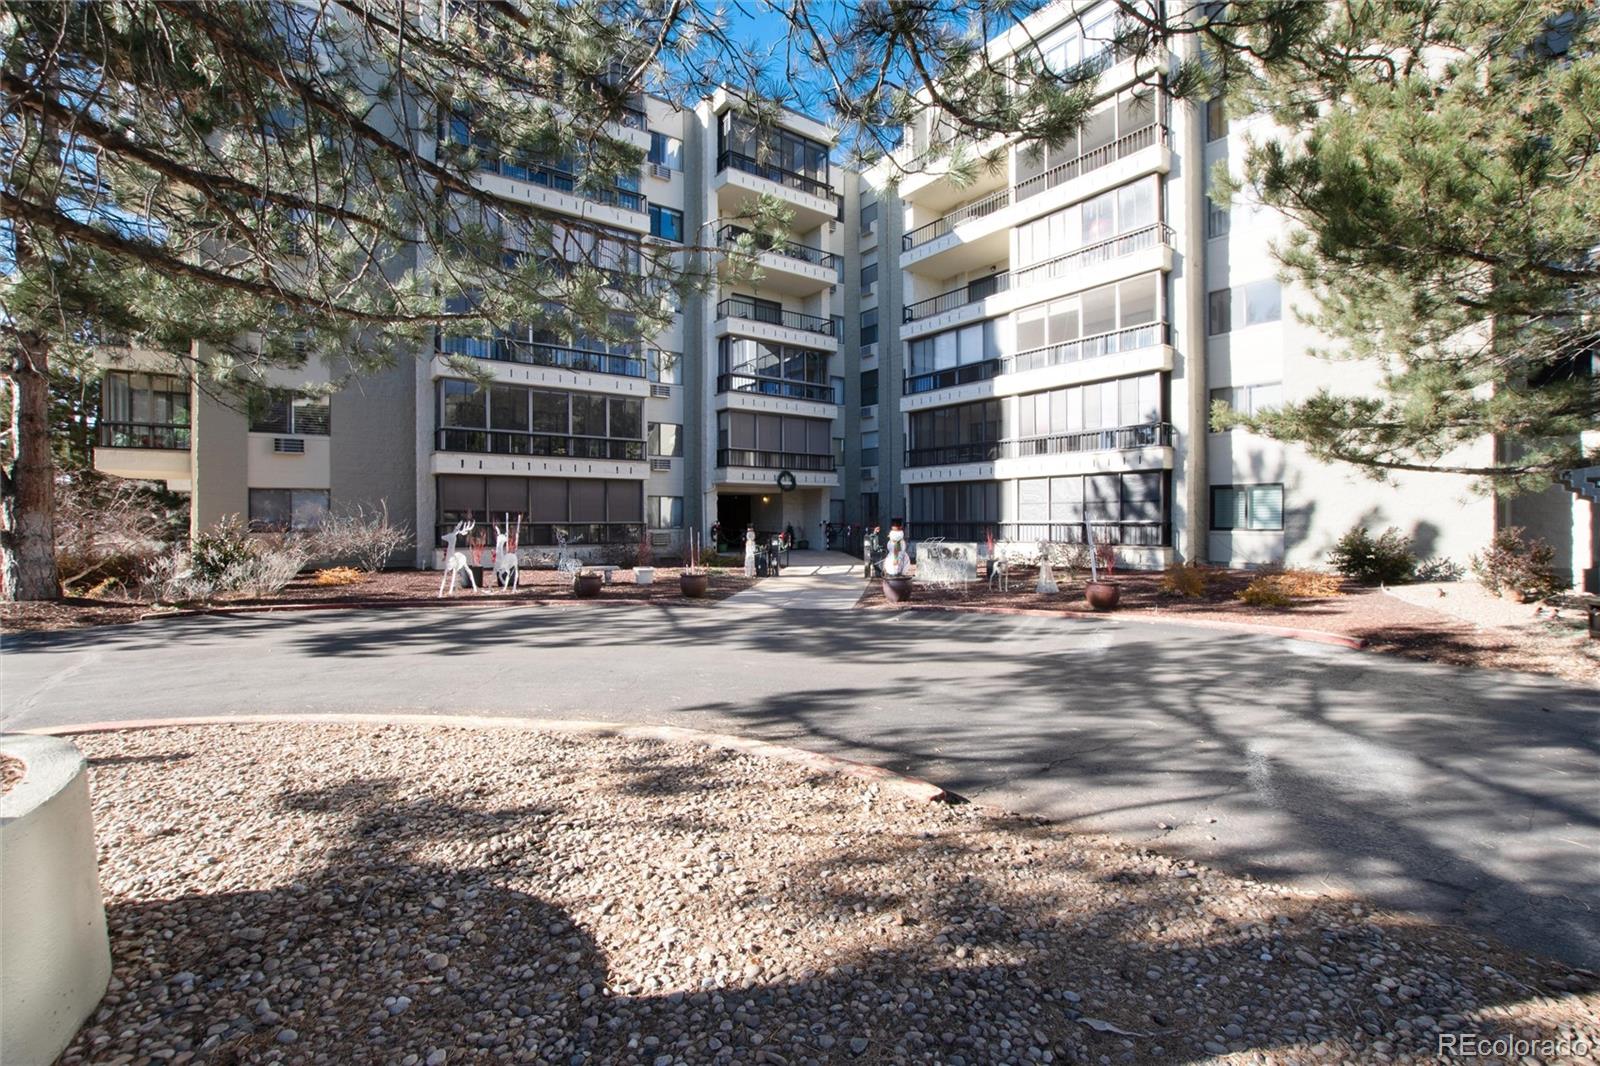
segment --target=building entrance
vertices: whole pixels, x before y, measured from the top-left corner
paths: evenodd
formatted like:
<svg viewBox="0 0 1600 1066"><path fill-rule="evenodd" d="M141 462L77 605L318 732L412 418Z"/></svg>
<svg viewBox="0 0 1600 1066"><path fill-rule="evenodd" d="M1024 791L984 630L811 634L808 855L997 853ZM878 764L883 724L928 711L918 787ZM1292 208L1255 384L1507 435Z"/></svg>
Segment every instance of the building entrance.
<svg viewBox="0 0 1600 1066"><path fill-rule="evenodd" d="M719 493L717 500L717 519L722 543L718 545L719 552L737 547L742 554L745 530L753 522L752 496L747 494L735 494Z"/></svg>

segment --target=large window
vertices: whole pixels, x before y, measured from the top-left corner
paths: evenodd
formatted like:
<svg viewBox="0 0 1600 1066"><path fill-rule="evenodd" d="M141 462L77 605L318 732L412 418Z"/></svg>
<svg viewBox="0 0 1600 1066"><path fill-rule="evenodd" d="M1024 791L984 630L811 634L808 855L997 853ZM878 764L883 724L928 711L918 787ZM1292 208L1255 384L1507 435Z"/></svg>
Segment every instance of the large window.
<svg viewBox="0 0 1600 1066"><path fill-rule="evenodd" d="M1162 417L1160 375L1152 373L1078 386L1073 386L1019 396L1017 400L1018 423L1015 435L1022 439L1069 434L1084 431L1147 425L1160 422Z"/></svg>
<svg viewBox="0 0 1600 1066"><path fill-rule="evenodd" d="M105 447L129 447L171 449L187 449L190 442L190 400L187 380L179 376L139 373L107 372L102 379L101 405L98 417L98 445Z"/></svg>
<svg viewBox="0 0 1600 1066"><path fill-rule="evenodd" d="M875 370L862 371L860 375L860 387L861 397L860 402L863 407L876 405L879 401L879 371Z"/></svg>
<svg viewBox="0 0 1600 1066"><path fill-rule="evenodd" d="M1083 523L1092 524L1097 541L1119 544L1146 545L1164 543L1167 518L1167 475L1163 470L1024 479L1017 481L1017 524L1013 535L1017 539L1083 543Z"/></svg>
<svg viewBox="0 0 1600 1066"><path fill-rule="evenodd" d="M860 466L865 467L870 467L878 465L879 459L879 445L880 435L878 430L862 432L860 438Z"/></svg>
<svg viewBox="0 0 1600 1066"><path fill-rule="evenodd" d="M330 435L330 415L329 402L326 397L310 397L290 390L274 389L252 403L249 431L298 435Z"/></svg>
<svg viewBox="0 0 1600 1066"><path fill-rule="evenodd" d="M683 453L683 434L681 425L668 423L649 422L648 445L649 454L653 457L681 457Z"/></svg>
<svg viewBox="0 0 1600 1066"><path fill-rule="evenodd" d="M663 384L682 384L682 358L681 353L651 349L647 354L649 380Z"/></svg>
<svg viewBox="0 0 1600 1066"><path fill-rule="evenodd" d="M909 415L908 466L938 465L994 460L998 455L997 446L1002 434L1002 401L996 399L913 412Z"/></svg>
<svg viewBox="0 0 1600 1066"><path fill-rule="evenodd" d="M1218 531L1245 530L1277 531L1283 529L1283 484L1262 484L1238 486L1213 486L1211 490L1211 528Z"/></svg>
<svg viewBox="0 0 1600 1066"><path fill-rule="evenodd" d="M1154 273L1089 290L1071 297L1022 309L1014 315L1017 370L1067 361L1071 358L1086 358L1158 343L1160 274ZM1116 339L1112 334L1124 334L1139 327L1151 327ZM1071 351L1059 350L1073 344Z"/></svg>
<svg viewBox="0 0 1600 1066"><path fill-rule="evenodd" d="M1220 402L1242 415L1251 416L1279 407L1282 401L1282 385L1279 381L1254 385L1217 388L1210 390L1209 399L1213 405ZM1213 424L1210 432L1224 431Z"/></svg>
<svg viewBox="0 0 1600 1066"><path fill-rule="evenodd" d="M653 236L666 240L681 243L684 238L684 217L682 211L656 204L650 204L649 211L651 226L650 231Z"/></svg>
<svg viewBox="0 0 1600 1066"><path fill-rule="evenodd" d="M730 110L722 115L719 127L719 153L740 158L726 160L719 168L732 161L741 168L767 174L773 180L784 181L790 174L827 187L829 181L829 159L827 146L788 130L756 123L746 116Z"/></svg>
<svg viewBox="0 0 1600 1066"><path fill-rule="evenodd" d="M864 232L876 224L879 212L879 204L876 200L872 202L862 205L860 209L860 229Z"/></svg>
<svg viewBox="0 0 1600 1066"><path fill-rule="evenodd" d="M1209 337L1229 333L1232 328L1232 290L1228 288L1211 291L1208 295L1207 320L1207 330Z"/></svg>
<svg viewBox="0 0 1600 1066"><path fill-rule="evenodd" d="M651 142L647 161L654 165L667 167L674 170L682 170L682 142L679 138L673 137L661 132L650 130Z"/></svg>
<svg viewBox="0 0 1600 1066"><path fill-rule="evenodd" d="M1218 96L1210 99L1205 105L1205 135L1208 142L1215 141L1228 135L1228 121L1224 97Z"/></svg>
<svg viewBox="0 0 1600 1066"><path fill-rule="evenodd" d="M872 308L861 312L860 317L860 342L863 346L876 343L878 339L878 308Z"/></svg>
<svg viewBox="0 0 1600 1066"><path fill-rule="evenodd" d="M998 357L999 353L994 319L910 341L907 345L907 376L914 376L971 364Z"/></svg>
<svg viewBox="0 0 1600 1066"><path fill-rule="evenodd" d="M1279 283L1274 279L1266 279L1247 284L1244 291L1245 309L1245 322L1246 326L1279 321L1281 317L1281 291Z"/></svg>
<svg viewBox="0 0 1600 1066"><path fill-rule="evenodd" d="M1080 248L1148 227L1157 221L1157 178L1152 176L1070 206L1017 227L1018 254L1016 263L1020 267L1068 254Z"/></svg>
<svg viewBox="0 0 1600 1066"><path fill-rule="evenodd" d="M519 455L564 456L601 459L642 460L644 456L643 402L638 399L504 385L486 385L447 378L439 383L439 450Z"/></svg>
<svg viewBox="0 0 1600 1066"><path fill-rule="evenodd" d="M747 391L831 403L834 398L828 375L828 353L746 338L724 337L718 341L719 365L718 392Z"/></svg>
<svg viewBox="0 0 1600 1066"><path fill-rule="evenodd" d="M255 531L273 531L308 530L320 526L330 510L330 492L325 489L262 489L250 488L248 492L249 528Z"/></svg>
<svg viewBox="0 0 1600 1066"><path fill-rule="evenodd" d="M827 471L834 469L830 420L743 411L720 411L718 415L718 466L738 466L768 469L785 469Z"/></svg>
<svg viewBox="0 0 1600 1066"><path fill-rule="evenodd" d="M1113 101L1090 114L1075 135L1067 137L1055 147L1029 147L1016 149L1015 157L1015 197L1019 200L1041 193L1083 172L1105 165L1129 153L1156 143L1157 105L1161 95L1140 89L1124 91Z"/></svg>
<svg viewBox="0 0 1600 1066"><path fill-rule="evenodd" d="M675 496L651 496L647 498L646 523L651 529L677 529L683 527L683 497Z"/></svg>
<svg viewBox="0 0 1600 1066"><path fill-rule="evenodd" d="M861 294L863 298L872 294L878 277L878 264L874 256L868 261L863 264L860 274L860 282Z"/></svg>
<svg viewBox="0 0 1600 1066"><path fill-rule="evenodd" d="M934 485L911 486L909 490L909 519L913 534L918 540L939 535L952 540L981 541L989 531L998 532L1001 515L999 482L956 482Z"/></svg>
<svg viewBox="0 0 1600 1066"><path fill-rule="evenodd" d="M538 546L555 545L563 532L572 544L637 544L644 532L643 482L626 480L440 475L437 479L440 525L445 529L465 520L486 523L522 520L521 544Z"/></svg>

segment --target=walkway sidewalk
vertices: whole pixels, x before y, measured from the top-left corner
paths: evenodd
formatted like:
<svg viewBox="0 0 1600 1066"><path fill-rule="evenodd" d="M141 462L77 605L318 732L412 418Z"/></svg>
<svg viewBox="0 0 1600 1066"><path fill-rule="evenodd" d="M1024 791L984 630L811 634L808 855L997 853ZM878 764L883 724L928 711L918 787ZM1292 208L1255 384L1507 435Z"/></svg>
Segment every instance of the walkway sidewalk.
<svg viewBox="0 0 1600 1066"><path fill-rule="evenodd" d="M793 551L788 566L782 567L780 576L763 580L729 598L722 607L723 612L730 608L840 611L853 609L865 585L861 573L862 561L837 552Z"/></svg>

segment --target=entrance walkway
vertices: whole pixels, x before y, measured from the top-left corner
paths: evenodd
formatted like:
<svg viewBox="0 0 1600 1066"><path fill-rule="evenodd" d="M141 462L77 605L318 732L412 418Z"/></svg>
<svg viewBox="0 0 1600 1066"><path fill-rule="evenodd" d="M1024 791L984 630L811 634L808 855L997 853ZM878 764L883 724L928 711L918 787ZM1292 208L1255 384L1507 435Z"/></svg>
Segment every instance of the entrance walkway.
<svg viewBox="0 0 1600 1066"><path fill-rule="evenodd" d="M789 565L782 567L780 577L763 579L752 587L735 595L727 601L727 605L753 609L814 610L836 611L852 609L865 586L861 573L862 561L838 552L797 550L790 553Z"/></svg>
<svg viewBox="0 0 1600 1066"><path fill-rule="evenodd" d="M788 554L788 564L782 568L782 577L853 574L860 577L863 560L842 552L823 550L794 550Z"/></svg>

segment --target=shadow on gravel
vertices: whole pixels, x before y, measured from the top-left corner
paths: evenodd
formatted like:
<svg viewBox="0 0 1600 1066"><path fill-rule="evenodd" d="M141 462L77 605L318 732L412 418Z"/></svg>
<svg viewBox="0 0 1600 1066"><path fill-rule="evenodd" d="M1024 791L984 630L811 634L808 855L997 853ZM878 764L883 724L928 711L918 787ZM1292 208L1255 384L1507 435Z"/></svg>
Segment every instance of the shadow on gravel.
<svg viewBox="0 0 1600 1066"><path fill-rule="evenodd" d="M1200 921L1190 881L1174 878L1166 862L1110 879L1092 899L1063 887L1084 865L1057 829L999 816L938 840L884 839L870 852L834 853L782 876L817 891L783 897L802 923L859 922L861 948L782 979L658 995L618 996L607 987L609 961L578 914L509 886L538 876L553 859L553 830L574 812L550 807L477 808L468 797L400 800L392 778L353 778L327 788L284 791L278 809L315 815L331 842L310 875L280 890L142 899L109 909L119 985L61 1061L95 1061L96 1036L152 1027L167 1033L151 1051L195 1052L194 1061L218 1066L275 1061L375 1064L440 1061L606 1064L673 1062L884 1063L900 1057L978 1064L1033 1061L1045 1047L1072 1062L1198 1062L1229 1051L1287 1051L1330 1040L1335 1061L1363 1060L1386 1034L1395 1052L1432 1053L1435 1025L1462 1028L1461 1015L1515 1003L1537 992L1525 979L1476 965L1468 938L1386 920L1355 921L1302 900L1268 899L1258 915ZM729 910L727 936L779 886L776 871L761 871L762 892ZM696 850L708 825L656 823L671 830L670 850ZM1021 847L1021 861L1002 864L978 831L1002 832ZM1470 1031L1496 1036L1494 1022L1471 1021ZM924 882L906 880L907 869L937 871ZM674 787L705 787L684 777Z"/></svg>

